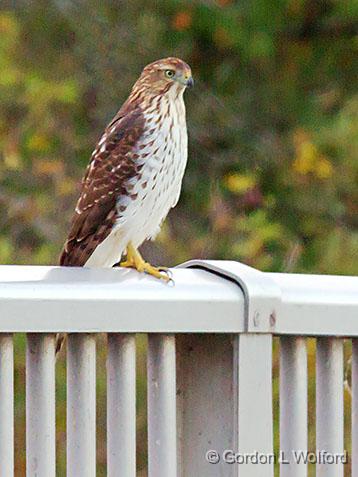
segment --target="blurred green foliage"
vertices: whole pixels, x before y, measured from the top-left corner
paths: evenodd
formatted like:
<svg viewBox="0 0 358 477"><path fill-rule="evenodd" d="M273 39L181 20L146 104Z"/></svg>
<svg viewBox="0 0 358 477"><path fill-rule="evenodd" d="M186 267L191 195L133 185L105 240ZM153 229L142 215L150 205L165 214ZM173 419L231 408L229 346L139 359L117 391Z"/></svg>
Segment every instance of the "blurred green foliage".
<svg viewBox="0 0 358 477"><path fill-rule="evenodd" d="M178 2L174 0L113 2L36 0L5 3L0 15L0 170L0 263L56 263L68 226L78 191L78 184L93 148L103 128L123 102L143 66L154 59L171 55L182 57L191 64L196 81L196 89L186 94L190 140L189 163L180 204L170 215L159 241L148 253L165 263L175 263L193 257L229 258L236 259L265 270L334 273L357 273L357 262L352 259L358 248L357 221L358 120L357 55L358 39L354 21L358 18L357 2L348 0L282 0Z"/></svg>
<svg viewBox="0 0 358 477"><path fill-rule="evenodd" d="M173 264L195 257L235 259L264 270L348 274L358 273L358 187L358 76L357 35L358 3L354 0L260 0L235 2L229 0L177 1L134 0L130 1L56 0L4 1L0 11L0 251L0 263L35 264L55 264L66 235L78 192L80 180L93 148L105 125L118 110L144 65L160 57L179 56L192 66L196 87L186 94L189 136L189 161L180 203L171 213L157 242L146 247L145 256L161 264ZM143 436L145 423L143 379L139 379L139 407L141 414L140 435ZM23 381L24 362L19 362L16 371L20 385ZM64 393L64 372L60 364L60 396ZM23 456L17 460L19 475L23 475ZM141 446L139 464L143 467L144 439ZM100 383L100 400L104 395L104 383ZM20 427L17 432L18 442L24 437ZM98 462L104 462L103 445ZM23 404L20 400L18 413L23 412Z"/></svg>

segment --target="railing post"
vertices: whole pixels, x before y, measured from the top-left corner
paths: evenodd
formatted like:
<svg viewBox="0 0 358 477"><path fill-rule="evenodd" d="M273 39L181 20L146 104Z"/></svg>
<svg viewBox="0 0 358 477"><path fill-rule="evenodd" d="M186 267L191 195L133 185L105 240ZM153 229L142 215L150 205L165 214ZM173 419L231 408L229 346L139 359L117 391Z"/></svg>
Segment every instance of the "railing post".
<svg viewBox="0 0 358 477"><path fill-rule="evenodd" d="M134 334L110 333L108 337L107 376L107 473L108 477L115 477L119 475L122 477L136 477L136 346Z"/></svg>
<svg viewBox="0 0 358 477"><path fill-rule="evenodd" d="M148 445L149 477L176 477L177 473L177 439L176 416L176 367L175 344L175 335L150 334L148 339Z"/></svg>
<svg viewBox="0 0 358 477"><path fill-rule="evenodd" d="M273 434L272 385L272 334L265 334L244 333L236 336L235 343L234 373L236 377L237 417L237 448L240 456L254 455L250 458L237 465L236 475L243 477L273 477L274 473Z"/></svg>
<svg viewBox="0 0 358 477"><path fill-rule="evenodd" d="M0 476L5 476L10 477L14 475L14 386L13 343L12 335L2 333L0 336Z"/></svg>
<svg viewBox="0 0 358 477"><path fill-rule="evenodd" d="M67 348L67 477L95 477L96 473L96 347L95 336L88 334L70 334L68 337Z"/></svg>
<svg viewBox="0 0 358 477"><path fill-rule="evenodd" d="M27 335L26 368L26 462L26 475L29 477L56 477L55 432L55 338L53 334L32 333Z"/></svg>
<svg viewBox="0 0 358 477"><path fill-rule="evenodd" d="M280 477L307 477L307 463L299 460L298 456L307 452L308 441L307 402L307 361L306 338L289 336L280 338L280 449L281 453Z"/></svg>
<svg viewBox="0 0 358 477"><path fill-rule="evenodd" d="M344 453L344 412L343 389L343 338L320 338L317 340L316 361L316 445L319 461L316 467L316 477L343 477L344 473L343 462L331 462L326 456L326 452L335 455Z"/></svg>

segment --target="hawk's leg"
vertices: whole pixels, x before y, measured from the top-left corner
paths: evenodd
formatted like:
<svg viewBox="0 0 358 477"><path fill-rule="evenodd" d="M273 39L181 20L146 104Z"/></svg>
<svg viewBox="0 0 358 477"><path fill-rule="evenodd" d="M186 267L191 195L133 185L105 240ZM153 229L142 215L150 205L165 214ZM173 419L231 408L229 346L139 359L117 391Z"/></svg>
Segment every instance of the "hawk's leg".
<svg viewBox="0 0 358 477"><path fill-rule="evenodd" d="M122 267L133 268L140 272L145 272L157 278L162 279L166 281L170 281L170 277L167 272L168 269L165 267L155 267L144 261L144 260L136 248L130 243L129 243L127 247L127 256L125 261L118 264Z"/></svg>

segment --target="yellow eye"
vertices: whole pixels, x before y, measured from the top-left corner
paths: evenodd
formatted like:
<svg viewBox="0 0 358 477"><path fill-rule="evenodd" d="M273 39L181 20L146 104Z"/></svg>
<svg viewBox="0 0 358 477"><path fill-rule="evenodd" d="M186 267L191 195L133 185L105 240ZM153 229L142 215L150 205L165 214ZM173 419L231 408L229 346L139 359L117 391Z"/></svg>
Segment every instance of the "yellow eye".
<svg viewBox="0 0 358 477"><path fill-rule="evenodd" d="M173 78L175 73L173 70L166 70L165 72L165 76L168 78Z"/></svg>

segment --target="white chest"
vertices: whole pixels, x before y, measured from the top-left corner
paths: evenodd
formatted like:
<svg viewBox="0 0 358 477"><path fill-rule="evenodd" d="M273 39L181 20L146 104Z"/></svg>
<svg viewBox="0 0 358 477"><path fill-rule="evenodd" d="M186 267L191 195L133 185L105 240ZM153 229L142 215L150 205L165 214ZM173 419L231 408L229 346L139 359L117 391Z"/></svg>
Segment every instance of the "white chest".
<svg viewBox="0 0 358 477"><path fill-rule="evenodd" d="M138 159L143 165L140 178L134 178L130 184L131 190L128 197L119 201L118 206L119 210L125 208L120 214L117 224L129 237L134 246L139 246L146 238L152 238L158 233L161 224L172 207L177 203L180 193L182 180L187 160L187 134L185 116L185 107L182 97L174 100L170 98L162 98L163 103L159 109L161 113L154 111L146 116L145 132L142 139L136 147L135 153L139 155Z"/></svg>

